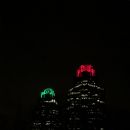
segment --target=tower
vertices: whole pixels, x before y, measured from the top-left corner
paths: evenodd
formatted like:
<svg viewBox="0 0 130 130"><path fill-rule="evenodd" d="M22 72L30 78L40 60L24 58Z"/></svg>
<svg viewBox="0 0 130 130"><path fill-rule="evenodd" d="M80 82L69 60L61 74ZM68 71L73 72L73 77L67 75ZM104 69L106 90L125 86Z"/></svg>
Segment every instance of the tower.
<svg viewBox="0 0 130 130"><path fill-rule="evenodd" d="M58 102L56 101L55 94L54 90L51 88L47 88L43 90L40 93L40 97L39 101L35 110L35 113L33 119L32 126L32 130L58 130L60 127L59 115Z"/></svg>
<svg viewBox="0 0 130 130"><path fill-rule="evenodd" d="M76 82L72 88L68 90L67 102L67 106L66 110L68 114L67 119L67 129L70 130L104 130L105 121L104 123L105 114L104 95L104 88L98 85L97 84L94 77L96 76L95 71L95 70L92 65L81 65L78 69L76 73Z"/></svg>

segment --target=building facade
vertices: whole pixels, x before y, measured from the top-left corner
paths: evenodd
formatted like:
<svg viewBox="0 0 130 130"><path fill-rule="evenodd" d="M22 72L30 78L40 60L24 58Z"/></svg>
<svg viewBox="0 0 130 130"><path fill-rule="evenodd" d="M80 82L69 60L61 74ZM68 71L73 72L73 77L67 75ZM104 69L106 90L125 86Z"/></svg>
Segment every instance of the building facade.
<svg viewBox="0 0 130 130"><path fill-rule="evenodd" d="M104 130L105 128L105 103L104 92L104 88L100 86L97 85L94 80L95 72L95 70L90 65L88 66L86 65L88 72L84 66L80 66L81 69L78 69L77 78L76 82L73 88L69 89L67 97L67 103L66 107L67 115L68 115L66 118L66 129L69 130ZM84 70L86 71L84 74ZM91 72L92 69L92 74Z"/></svg>
<svg viewBox="0 0 130 130"><path fill-rule="evenodd" d="M50 88L48 88L41 92L41 93L40 97L39 102L36 109L35 110L34 119L33 117L32 128L30 129L35 130L59 130L61 125L60 121L59 120L59 111L58 102L56 100L54 90Z"/></svg>

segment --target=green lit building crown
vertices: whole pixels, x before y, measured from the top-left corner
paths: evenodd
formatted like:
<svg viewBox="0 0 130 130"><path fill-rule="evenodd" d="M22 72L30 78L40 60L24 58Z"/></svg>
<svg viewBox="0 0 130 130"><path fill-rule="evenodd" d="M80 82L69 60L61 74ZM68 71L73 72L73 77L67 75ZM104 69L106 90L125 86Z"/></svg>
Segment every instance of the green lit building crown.
<svg viewBox="0 0 130 130"><path fill-rule="evenodd" d="M53 89L51 88L48 88L44 89L42 92L41 90L40 97L43 98L44 97L45 99L45 96L49 94L52 98L53 97L55 96L55 93Z"/></svg>

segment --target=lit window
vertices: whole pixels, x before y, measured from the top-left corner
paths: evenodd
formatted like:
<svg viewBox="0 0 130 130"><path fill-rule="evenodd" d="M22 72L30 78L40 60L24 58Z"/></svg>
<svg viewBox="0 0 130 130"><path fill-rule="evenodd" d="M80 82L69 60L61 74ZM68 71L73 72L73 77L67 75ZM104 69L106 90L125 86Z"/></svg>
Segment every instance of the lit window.
<svg viewBox="0 0 130 130"><path fill-rule="evenodd" d="M75 103L70 104L73 106L74 104Z"/></svg>
<svg viewBox="0 0 130 130"><path fill-rule="evenodd" d="M105 102L101 101L99 102L103 104Z"/></svg>
<svg viewBox="0 0 130 130"><path fill-rule="evenodd" d="M72 118L69 118L69 120L72 120Z"/></svg>
<svg viewBox="0 0 130 130"><path fill-rule="evenodd" d="M92 103L92 105L95 105L95 103Z"/></svg>
<svg viewBox="0 0 130 130"><path fill-rule="evenodd" d="M98 96L98 94L94 94L94 96Z"/></svg>

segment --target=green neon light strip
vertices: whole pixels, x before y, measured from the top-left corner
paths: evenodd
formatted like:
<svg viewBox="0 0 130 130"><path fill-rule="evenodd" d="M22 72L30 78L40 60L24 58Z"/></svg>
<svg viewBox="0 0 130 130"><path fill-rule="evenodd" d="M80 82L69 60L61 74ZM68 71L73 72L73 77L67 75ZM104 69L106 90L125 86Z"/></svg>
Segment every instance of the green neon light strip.
<svg viewBox="0 0 130 130"><path fill-rule="evenodd" d="M45 94L46 95L48 94L53 97L55 96L55 93L53 89L51 88L46 88L45 90L41 92L40 96L41 96L42 99L44 95L45 98Z"/></svg>

